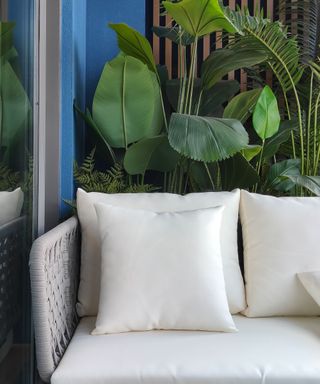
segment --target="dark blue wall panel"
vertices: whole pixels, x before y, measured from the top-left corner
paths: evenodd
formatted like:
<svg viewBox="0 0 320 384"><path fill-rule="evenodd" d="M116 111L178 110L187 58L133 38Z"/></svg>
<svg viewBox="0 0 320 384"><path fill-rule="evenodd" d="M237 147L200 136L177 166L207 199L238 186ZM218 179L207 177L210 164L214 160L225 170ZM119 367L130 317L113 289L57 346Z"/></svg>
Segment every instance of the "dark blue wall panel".
<svg viewBox="0 0 320 384"><path fill-rule="evenodd" d="M62 0L61 17L61 155L61 179L60 183L61 193L61 217L68 213L68 208L62 201L62 199L72 200L74 196L73 169L73 161L82 157L85 137L82 123L74 119L73 104L74 100L83 110L87 106L91 108L92 100L95 89L105 62L115 56L118 52L116 38L114 32L107 27L108 22L125 22L137 29L142 33L145 33L145 0L120 0L114 1L108 0Z"/></svg>

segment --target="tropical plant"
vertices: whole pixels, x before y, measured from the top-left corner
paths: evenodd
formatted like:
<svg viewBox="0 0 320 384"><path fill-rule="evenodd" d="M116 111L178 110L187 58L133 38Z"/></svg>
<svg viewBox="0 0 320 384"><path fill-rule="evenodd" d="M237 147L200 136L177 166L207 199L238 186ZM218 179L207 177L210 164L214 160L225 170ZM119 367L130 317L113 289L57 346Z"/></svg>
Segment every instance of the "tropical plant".
<svg viewBox="0 0 320 384"><path fill-rule="evenodd" d="M245 10L232 11L228 8L221 6L219 0L182 0L178 2L162 1L164 9L172 18L172 25L154 28L154 34L172 40L178 47L180 71L180 79L168 79L166 68L156 65L149 42L138 32L125 24L109 24L116 33L121 54L105 66L96 90L91 113L88 108L85 113L78 111L85 120L99 135L106 147L113 165L120 163L130 181L134 176L138 184L143 185L146 174L151 171L162 174L162 191L184 193L189 191L230 189L240 187L262 192L292 194L317 193L317 188L320 157L320 130L318 126L318 117L320 70L319 60L315 57L310 61L312 49L306 50L309 56L302 54L302 47L299 38L293 37L281 23L264 18L262 12L252 16ZM204 62L200 70L201 76L197 77L198 41L206 35L223 29L229 43L223 48L214 50ZM239 93L239 84L234 80L223 80L228 73L238 69L244 69L260 82L252 81L252 89ZM258 74L267 69L273 72L275 80L274 92ZM190 45L191 59L187 60L187 49ZM314 24L311 33L318 33L318 28ZM312 41L317 43L318 35Z"/></svg>
<svg viewBox="0 0 320 384"><path fill-rule="evenodd" d="M118 193L152 192L158 189L154 186L149 184L138 184L129 182L124 172L122 165L118 163L116 163L109 169L105 171L99 171L95 169L95 159L94 161L95 147L79 166L77 162L74 163L74 177L77 185L87 192Z"/></svg>
<svg viewBox="0 0 320 384"><path fill-rule="evenodd" d="M9 22L0 22L0 74L1 111L0 132L0 160L11 166L14 161L18 148L25 145L25 134L29 123L31 108L28 97L20 80L15 70L13 64L18 55L16 50L13 45L13 34L15 23Z"/></svg>

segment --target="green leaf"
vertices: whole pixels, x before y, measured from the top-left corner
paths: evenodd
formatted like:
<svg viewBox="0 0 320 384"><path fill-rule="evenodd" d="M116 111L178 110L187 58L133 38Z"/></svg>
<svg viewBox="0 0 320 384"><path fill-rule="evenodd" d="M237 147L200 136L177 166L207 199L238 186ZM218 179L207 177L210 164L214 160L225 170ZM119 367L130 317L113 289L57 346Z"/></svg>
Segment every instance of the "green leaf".
<svg viewBox="0 0 320 384"><path fill-rule="evenodd" d="M236 155L220 163L219 163L221 175L222 190L230 191L236 188L248 188L254 185L259 182L259 176L255 169L251 165L239 152Z"/></svg>
<svg viewBox="0 0 320 384"><path fill-rule="evenodd" d="M233 118L239 120L244 124L251 115L259 97L261 93L262 89L261 88L257 88L252 90L246 91L241 93L236 96L229 102L224 111L223 118Z"/></svg>
<svg viewBox="0 0 320 384"><path fill-rule="evenodd" d="M305 188L317 196L320 196L320 176L315 176L295 175L286 175L285 178L286 178L292 182L295 186L300 186Z"/></svg>
<svg viewBox="0 0 320 384"><path fill-rule="evenodd" d="M223 111L223 104L229 100L238 92L240 87L238 81L234 80L221 80L216 83L213 87L204 91L202 96L201 101L199 112L199 116L212 116L219 117L222 115L221 111Z"/></svg>
<svg viewBox="0 0 320 384"><path fill-rule="evenodd" d="M124 160L124 167L127 172L132 175L141 174L145 174L146 170L151 170L165 172L173 170L179 161L179 155L170 145L168 141L168 137L164 135L159 136L142 140L130 146L125 155Z"/></svg>
<svg viewBox="0 0 320 384"><path fill-rule="evenodd" d="M266 183L266 190L276 190L282 192L287 192L291 190L296 184L286 177L290 176L296 176L300 175L300 159L290 159L280 162L276 163L272 165L267 176Z"/></svg>
<svg viewBox="0 0 320 384"><path fill-rule="evenodd" d="M0 22L0 56L2 57L7 55L10 50L12 50L13 46L13 31L15 27L16 23L14 22L2 22L4 21Z"/></svg>
<svg viewBox="0 0 320 384"><path fill-rule="evenodd" d="M150 70L156 73L156 66L151 46L148 40L140 33L136 30L130 27L126 23L121 23L117 24L109 23L110 28L114 30L117 33L118 43L120 50L129 56L135 57L147 65Z"/></svg>
<svg viewBox="0 0 320 384"><path fill-rule="evenodd" d="M179 31L179 28L176 24L176 26L169 28L170 27L158 26L154 26L152 29L155 34L156 35L161 38L167 38L177 44L181 44L185 46L192 44L195 40L194 36L191 35L185 31Z"/></svg>
<svg viewBox="0 0 320 384"><path fill-rule="evenodd" d="M181 25L184 30L193 36L203 36L219 30L225 30L229 32L237 32L234 26L226 16L218 0L183 0L176 3L169 1L163 1L162 4L168 12L179 25Z"/></svg>
<svg viewBox="0 0 320 384"><path fill-rule="evenodd" d="M220 80L230 72L239 69L247 67L251 67L265 61L267 57L265 51L257 49L253 50L250 46L247 46L243 40L226 48L219 49L212 52L204 62L202 66L201 76L203 88L207 89L212 87L216 82Z"/></svg>
<svg viewBox="0 0 320 384"><path fill-rule="evenodd" d="M121 148L127 148L129 144L137 141L143 138L156 136L161 130L163 123L160 98L160 91L156 76L153 72L149 71L148 67L139 60L133 57L121 54L105 65L94 96L93 105L93 120L100 130L101 134L112 147Z"/></svg>
<svg viewBox="0 0 320 384"><path fill-rule="evenodd" d="M30 116L31 107L30 102L23 86L20 80L9 62L6 61L1 64L0 89L1 118L0 133L0 142L1 146L7 147L6 158L12 156L17 157L17 143L25 143L25 135L28 124L28 120Z"/></svg>
<svg viewBox="0 0 320 384"><path fill-rule="evenodd" d="M264 140L271 137L278 132L280 123L280 115L277 100L274 94L269 86L265 86L261 93L254 109L253 116L253 125L255 130L260 138Z"/></svg>
<svg viewBox="0 0 320 384"><path fill-rule="evenodd" d="M79 107L75 104L74 103L74 107L76 111L79 115L89 127L95 131L106 146L110 155L111 156L114 163L116 162L116 158L113 150L110 145L106 140L96 123L94 121L88 108L87 108L85 113L81 111Z"/></svg>
<svg viewBox="0 0 320 384"><path fill-rule="evenodd" d="M281 145L289 140L290 136L291 136L291 132L297 128L297 121L295 120L287 120L289 121L284 121L280 123L279 131L269 139L267 140L266 140L263 153L263 157L266 159L271 157L275 155L278 151Z"/></svg>
<svg viewBox="0 0 320 384"><path fill-rule="evenodd" d="M188 115L173 113L169 125L169 141L171 145L176 151L185 156L194 160L208 162L226 159L242 149L248 144L248 134L240 122L232 119L226 119Z"/></svg>
<svg viewBox="0 0 320 384"><path fill-rule="evenodd" d="M180 79L171 79L166 82L166 94L170 104L174 110L175 111L177 111L179 98L180 84ZM196 78L195 80L194 78L193 96L194 95L193 99L197 101L199 97L201 88L201 84L200 80Z"/></svg>
<svg viewBox="0 0 320 384"><path fill-rule="evenodd" d="M202 192L215 190L214 185L212 185L212 182L215 183L215 178L214 176L218 174L218 170L217 163L210 163L206 164L202 162L192 161L190 165L189 174L190 185L192 192Z"/></svg>
<svg viewBox="0 0 320 384"><path fill-rule="evenodd" d="M223 80L216 83L212 88L203 91L199 111L199 116L212 116L219 117L222 115L221 111L223 111L223 103L227 102L233 95L239 91L239 83L235 80ZM169 79L166 84L166 93L170 104L175 111L177 111L178 102L179 98L180 84L180 79ZM193 109L195 110L196 106L198 102L201 90L201 80L197 78L194 81L193 95L194 104Z"/></svg>
<svg viewBox="0 0 320 384"><path fill-rule="evenodd" d="M241 153L243 156L247 161L250 161L261 152L262 146L258 145L249 145L247 146L241 150Z"/></svg>
<svg viewBox="0 0 320 384"><path fill-rule="evenodd" d="M244 35L238 37L253 52L258 51L264 51L267 57L266 62L277 78L284 93L286 93L291 89L293 85L298 83L303 73L305 67L301 65L301 54L296 37L291 35L278 20L272 21L264 18L262 13L256 14L254 17L250 16L247 10L235 11L226 8L226 12L228 16L233 22L239 30L243 31Z"/></svg>

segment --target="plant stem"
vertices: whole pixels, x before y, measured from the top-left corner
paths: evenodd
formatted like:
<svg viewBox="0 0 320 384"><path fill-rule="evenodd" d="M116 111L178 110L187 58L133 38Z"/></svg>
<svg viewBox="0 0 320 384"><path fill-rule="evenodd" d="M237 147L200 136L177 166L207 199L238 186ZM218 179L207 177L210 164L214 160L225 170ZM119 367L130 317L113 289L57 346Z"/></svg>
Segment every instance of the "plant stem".
<svg viewBox="0 0 320 384"><path fill-rule="evenodd" d="M295 160L296 156L296 152L295 143L294 133L295 132L291 131L291 140L293 153L293 157ZM283 93L286 106L287 113L288 115L288 119L291 120L291 114L289 105L286 93L284 91Z"/></svg>
<svg viewBox="0 0 320 384"><path fill-rule="evenodd" d="M166 191L167 187L167 172L164 172L163 188L163 192L166 192L167 190Z"/></svg>
<svg viewBox="0 0 320 384"><path fill-rule="evenodd" d="M186 58L186 52L185 48L181 46L180 57L180 63L181 67L180 72L180 76L183 76L182 84L182 88L180 88L179 100L178 113L183 113L184 106L185 102L186 88L187 79Z"/></svg>
<svg viewBox="0 0 320 384"><path fill-rule="evenodd" d="M125 104L123 101L122 106L122 112L123 126L123 130L125 149L127 150L128 145L127 140L126 118ZM126 87L124 85L126 82L126 70L127 62L125 59L124 64L122 76L122 85L123 83L122 90L122 100L125 100L125 91Z"/></svg>
<svg viewBox="0 0 320 384"><path fill-rule="evenodd" d="M192 94L193 90L192 88L194 72L195 59L197 46L197 36L195 40L195 41L192 45L191 63L190 64L188 80L187 93L185 102L184 111L185 114L188 113L188 108L190 104L190 97L192 101Z"/></svg>
<svg viewBox="0 0 320 384"><path fill-rule="evenodd" d="M308 114L308 118L306 134L306 139L307 145L306 152L307 150L306 157L306 172L309 176L310 166L310 137L311 125L312 107L312 103L313 83L314 75L312 71L311 73L310 86L309 97Z"/></svg>
<svg viewBox="0 0 320 384"><path fill-rule="evenodd" d="M211 186L212 186L212 189L214 192L215 188L214 181L213 181L210 171L206 162L203 163L204 165L209 178Z"/></svg>
<svg viewBox="0 0 320 384"><path fill-rule="evenodd" d="M189 101L188 114L190 115L192 111L192 105L194 88L195 70L196 66L197 54L198 41L198 37L195 38L195 39L192 56L192 60L193 64L192 65L191 82L191 86L190 97Z"/></svg>
<svg viewBox="0 0 320 384"><path fill-rule="evenodd" d="M199 99L198 98L197 108L195 113L198 117L199 113L200 107L202 99L203 93L203 87L200 92Z"/></svg>
<svg viewBox="0 0 320 384"><path fill-rule="evenodd" d="M319 91L316 101L314 115L314 157L313 172L315 176L316 176L318 172L318 168L320 152L320 143L317 136L318 135L318 131L317 127L318 123L318 110L320 99L320 93ZM318 152L316 156L317 148L317 143L318 145Z"/></svg>
<svg viewBox="0 0 320 384"><path fill-rule="evenodd" d="M265 138L264 140L263 138L262 143L259 159L257 167L257 172L260 177L261 168L262 168L263 155L265 144ZM258 183L257 183L254 188L254 192L256 193L258 188Z"/></svg>
<svg viewBox="0 0 320 384"><path fill-rule="evenodd" d="M158 72L156 74L159 85L160 100L161 102L162 111L165 125L166 131L168 131L168 125L166 113L165 109L163 96L162 92L161 81Z"/></svg>

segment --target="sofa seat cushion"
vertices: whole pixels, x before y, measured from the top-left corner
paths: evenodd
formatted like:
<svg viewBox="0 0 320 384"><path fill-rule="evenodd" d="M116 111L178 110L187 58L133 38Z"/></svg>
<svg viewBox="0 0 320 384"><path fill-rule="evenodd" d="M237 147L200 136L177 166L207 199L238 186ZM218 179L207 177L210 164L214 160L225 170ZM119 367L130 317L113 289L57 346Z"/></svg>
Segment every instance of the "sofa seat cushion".
<svg viewBox="0 0 320 384"><path fill-rule="evenodd" d="M89 335L95 325L95 317L82 319L70 344L58 367L52 377L52 384L166 384L174 383L193 384L320 384L320 317L296 318L247 318L237 314L234 318L239 333L224 333L193 331L158 331L136 332L95 336Z"/></svg>

